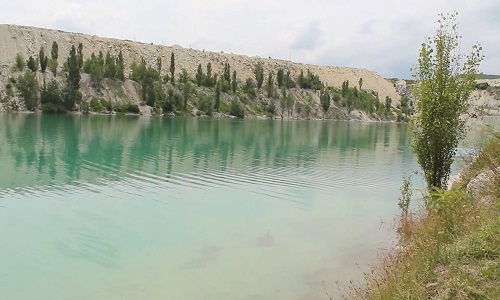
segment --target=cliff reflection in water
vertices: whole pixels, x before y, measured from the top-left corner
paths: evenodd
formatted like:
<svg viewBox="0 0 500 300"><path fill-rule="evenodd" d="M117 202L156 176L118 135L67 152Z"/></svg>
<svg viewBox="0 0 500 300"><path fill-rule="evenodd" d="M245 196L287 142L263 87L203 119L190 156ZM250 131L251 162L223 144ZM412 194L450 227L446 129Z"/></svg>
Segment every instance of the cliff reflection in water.
<svg viewBox="0 0 500 300"><path fill-rule="evenodd" d="M387 151L400 154L393 159L412 160L408 147L409 139L405 125L397 124L307 121L277 121L214 119L203 118L116 116L63 116L7 114L0 116L0 189L12 189L80 182L95 183L98 179L119 180L128 174L143 173L159 176L167 180L172 175L192 172L238 170L257 168L307 167L313 164L371 164L377 160L378 155L387 156ZM346 153L350 161L346 162Z"/></svg>

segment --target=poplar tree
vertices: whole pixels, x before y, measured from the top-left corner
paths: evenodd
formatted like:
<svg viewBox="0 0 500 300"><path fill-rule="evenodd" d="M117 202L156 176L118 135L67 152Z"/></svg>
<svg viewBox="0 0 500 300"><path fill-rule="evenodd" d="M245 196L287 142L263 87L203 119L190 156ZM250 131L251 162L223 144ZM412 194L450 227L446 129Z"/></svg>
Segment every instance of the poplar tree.
<svg viewBox="0 0 500 300"><path fill-rule="evenodd" d="M479 66L483 58L482 47L478 44L474 45L469 53L465 55L460 54L460 37L457 32L457 12L445 15L439 14L438 26L434 37L427 37L420 49L418 63L413 71L416 82L412 91L414 99L415 109L411 124L413 138L412 149L416 155L420 166L424 172L428 190L431 191L436 188L440 189L446 186L450 173L451 165L454 159L459 141L465 136L466 131L465 120L459 116L465 112L469 105L469 96L474 87L479 70Z"/></svg>
<svg viewBox="0 0 500 300"><path fill-rule="evenodd" d="M104 75L105 78L111 78L115 77L116 73L116 67L115 60L112 56L109 51L106 54L105 62Z"/></svg>
<svg viewBox="0 0 500 300"><path fill-rule="evenodd" d="M285 74L284 75L284 70L280 68L277 72L277 84L280 89L281 89L282 85L283 86Z"/></svg>
<svg viewBox="0 0 500 300"><path fill-rule="evenodd" d="M220 108L221 88L221 81L218 81L216 85L215 92L215 109L218 113Z"/></svg>
<svg viewBox="0 0 500 300"><path fill-rule="evenodd" d="M237 85L237 74L235 70L233 72L231 84L232 89L233 93L236 93Z"/></svg>
<svg viewBox="0 0 500 300"><path fill-rule="evenodd" d="M170 80L172 84L173 84L175 80L174 78L175 74L175 57L173 52L171 53L170 66L170 75L171 73Z"/></svg>
<svg viewBox="0 0 500 300"><path fill-rule="evenodd" d="M202 68L201 63L198 66L196 76L195 76L198 87L200 87L202 85L204 76Z"/></svg>
<svg viewBox="0 0 500 300"><path fill-rule="evenodd" d="M271 72L269 72L268 77L266 88L267 92L267 97L272 97L273 92L274 88L273 81L273 76Z"/></svg>
<svg viewBox="0 0 500 300"><path fill-rule="evenodd" d="M230 67L229 63L226 63L224 67L223 79L225 80L229 83L231 82L231 78Z"/></svg>
<svg viewBox="0 0 500 300"><path fill-rule="evenodd" d="M40 48L39 55L40 66L42 73L45 73L48 63L48 58L45 54L45 50L44 50L43 46Z"/></svg>
<svg viewBox="0 0 500 300"><path fill-rule="evenodd" d="M56 41L55 40L52 44L51 53L51 59L56 60L58 59L58 45Z"/></svg>
<svg viewBox="0 0 500 300"><path fill-rule="evenodd" d="M80 70L79 58L77 55L76 49L74 45L72 45L69 56L67 59L67 64L68 68L67 75L66 73L68 87L72 88L74 90L78 90L80 82L81 77Z"/></svg>
<svg viewBox="0 0 500 300"><path fill-rule="evenodd" d="M328 111L331 103L331 97L329 92L325 89L324 88L321 92L320 97L321 106L323 110L324 114L324 116L325 118Z"/></svg>
<svg viewBox="0 0 500 300"><path fill-rule="evenodd" d="M83 66L83 61L84 63L83 56L83 44L81 43L79 43L78 48L78 61L77 59L79 69L81 69Z"/></svg>
<svg viewBox="0 0 500 300"><path fill-rule="evenodd" d="M58 57L58 45L56 41L55 40L52 44L51 51L51 58L49 62L49 67L51 71L54 75L55 76L57 75Z"/></svg>
<svg viewBox="0 0 500 300"><path fill-rule="evenodd" d="M212 66L210 62L208 62L207 65L207 71L204 82L204 85L208 87L213 87L215 83L212 76Z"/></svg>
<svg viewBox="0 0 500 300"><path fill-rule="evenodd" d="M187 105L190 98L191 93L192 89L191 84L189 81L185 81L182 88L183 96L183 108L186 112L187 110Z"/></svg>
<svg viewBox="0 0 500 300"><path fill-rule="evenodd" d="M262 86L264 79L264 72L263 67L261 61L254 66L254 70L253 70L255 77L257 85L257 87L259 90Z"/></svg>
<svg viewBox="0 0 500 300"><path fill-rule="evenodd" d="M38 65L33 57L34 56L30 56L27 61L26 64L28 68L29 69L33 72L36 72Z"/></svg>
<svg viewBox="0 0 500 300"><path fill-rule="evenodd" d="M117 61L116 74L116 78L117 78L122 81L126 80L125 79L124 70L124 60L122 51L120 50Z"/></svg>
<svg viewBox="0 0 500 300"><path fill-rule="evenodd" d="M157 63L156 61L157 66L157 70L159 77L161 77L162 63L162 61L161 56L158 56L157 59Z"/></svg>

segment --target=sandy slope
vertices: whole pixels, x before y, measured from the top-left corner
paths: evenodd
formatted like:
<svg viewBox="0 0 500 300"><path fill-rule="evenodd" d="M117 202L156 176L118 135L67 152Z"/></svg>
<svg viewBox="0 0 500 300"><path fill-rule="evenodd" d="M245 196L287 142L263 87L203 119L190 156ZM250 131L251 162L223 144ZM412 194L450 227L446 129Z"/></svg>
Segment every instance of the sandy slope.
<svg viewBox="0 0 500 300"><path fill-rule="evenodd" d="M46 49L46 53L50 53L50 48L53 41L57 41L59 45L59 65L61 66L68 55L72 44L82 43L84 47L84 56L89 57L92 52L109 51L115 55L122 49L127 69L134 59L138 60L143 56L151 65L156 65L156 58L161 55L164 75L168 72L171 52L175 53L176 63L176 73L180 72L183 67L193 76L200 62L205 69L207 63L212 62L213 73L222 73L224 63L230 63L231 71L236 70L239 82L249 77L253 77L252 68L258 62L262 62L266 72L283 68L290 70L295 78L302 70L306 71L308 69L320 76L321 80L331 86L340 86L344 80L348 80L353 85L358 85L359 78L363 78L363 89L378 91L381 101L387 96L393 98L393 105L399 103L400 97L395 90L392 83L383 78L375 72L364 69L349 68L341 67L308 65L288 61L224 53L219 53L183 48L177 45L171 46L162 46L108 38L103 38L89 35L63 32L61 31L14 25L0 25L0 79L0 83L4 83L4 78L8 75L15 60L16 53L20 53L26 58L32 55L37 55L42 44ZM2 90L4 85L0 84Z"/></svg>

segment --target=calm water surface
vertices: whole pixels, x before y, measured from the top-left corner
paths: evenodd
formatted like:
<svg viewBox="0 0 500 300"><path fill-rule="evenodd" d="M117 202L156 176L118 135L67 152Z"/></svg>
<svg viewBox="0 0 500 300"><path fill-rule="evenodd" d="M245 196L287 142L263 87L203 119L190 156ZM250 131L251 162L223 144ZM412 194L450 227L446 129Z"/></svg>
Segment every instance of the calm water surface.
<svg viewBox="0 0 500 300"><path fill-rule="evenodd" d="M397 212L397 201L402 176L411 174L417 167L410 150L407 126L400 124L358 123L354 122L224 120L185 118L87 116L0 115L0 299L325 299L323 279L330 294L335 295L337 279L345 283L352 278L358 278L376 258L378 250L394 238L390 226L380 226L382 221L390 223Z"/></svg>

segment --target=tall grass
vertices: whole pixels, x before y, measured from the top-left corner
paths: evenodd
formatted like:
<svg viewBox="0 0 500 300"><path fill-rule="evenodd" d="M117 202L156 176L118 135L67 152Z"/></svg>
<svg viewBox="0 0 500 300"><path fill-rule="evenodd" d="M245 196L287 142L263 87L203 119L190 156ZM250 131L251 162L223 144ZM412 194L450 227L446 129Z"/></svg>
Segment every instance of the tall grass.
<svg viewBox="0 0 500 300"><path fill-rule="evenodd" d="M404 208L398 224L398 232L400 239L398 248L382 258L379 264L366 274L364 283L349 287L346 292L345 299L500 299L500 134L496 133L463 173L461 181L452 189L448 191L435 190L425 198L425 205L415 213L405 213ZM466 192L466 186L472 178L488 170L490 179L484 185L481 193L472 198Z"/></svg>

